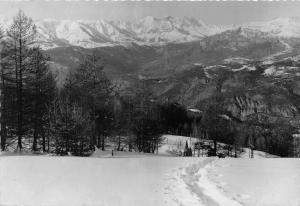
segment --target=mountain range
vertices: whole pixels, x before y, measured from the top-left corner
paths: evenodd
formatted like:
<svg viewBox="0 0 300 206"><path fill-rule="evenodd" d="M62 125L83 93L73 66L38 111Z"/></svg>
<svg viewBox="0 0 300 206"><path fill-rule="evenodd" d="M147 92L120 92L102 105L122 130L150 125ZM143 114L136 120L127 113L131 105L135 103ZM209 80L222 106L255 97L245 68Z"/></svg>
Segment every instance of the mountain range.
<svg viewBox="0 0 300 206"><path fill-rule="evenodd" d="M140 45L160 45L170 43L179 43L197 41L209 36L221 33L225 31L238 29L239 28L246 31L245 35L259 35L264 34L273 37L282 37L287 38L296 37L300 37L300 17L277 18L270 21L260 22L255 22L239 25L230 25L222 26L205 24L204 22L196 18L184 17L181 18L168 16L169 17L157 18L149 16L139 20L131 22L125 21L91 20L61 20L51 19L35 20L38 32L38 38L39 42L44 49L69 46L78 46L86 48L92 48L108 46L114 46L118 45L129 46L133 43ZM2 17L0 24L6 29L12 21Z"/></svg>
<svg viewBox="0 0 300 206"><path fill-rule="evenodd" d="M77 21L48 19L36 22L37 27L41 44L46 48L51 48L61 46L80 46L86 48L91 48L107 46L114 46L118 45L129 46L133 43L141 45L156 45L174 42L178 43L199 40L206 36L215 34L223 30L216 27L208 26L199 20L191 18L178 18L168 17L159 19L152 17L147 17L136 22L108 21L104 20L88 21L77 20Z"/></svg>
<svg viewBox="0 0 300 206"><path fill-rule="evenodd" d="M241 28L246 30L251 31L252 35L260 35L263 33L272 37L282 37L287 38L296 37L300 37L300 18L296 17L284 18L279 18L265 22L253 22L248 24L224 26L208 25L198 19L185 17L181 18L169 17L162 18L146 17L145 18L135 22L107 21L106 20L86 21L71 21L63 20L61 21L48 19L36 22L41 43L46 48L50 48L69 45L76 46L80 46L86 48L92 48L104 46L109 46L122 45L127 46L133 43L141 45L159 45L169 43L178 43L195 41L200 40L206 37L221 33L225 31Z"/></svg>

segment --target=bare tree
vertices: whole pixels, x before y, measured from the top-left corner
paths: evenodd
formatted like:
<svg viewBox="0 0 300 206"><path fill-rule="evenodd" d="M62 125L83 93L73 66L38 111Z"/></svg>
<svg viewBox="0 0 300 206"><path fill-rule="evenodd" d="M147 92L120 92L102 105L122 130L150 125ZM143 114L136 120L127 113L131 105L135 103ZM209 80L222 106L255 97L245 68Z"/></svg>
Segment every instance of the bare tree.
<svg viewBox="0 0 300 206"><path fill-rule="evenodd" d="M55 86L55 82L52 75L48 69L48 62L49 58L45 57L42 53L39 47L36 47L31 50L31 64L26 81L30 91L31 100L32 104L30 113L32 114L30 118L33 126L33 141L32 150L37 152L37 143L38 139L42 136L43 140L42 147L43 145L43 151L47 150L46 149L45 141L45 129L44 127L46 124L44 116L47 115L47 106L51 101L54 95Z"/></svg>
<svg viewBox="0 0 300 206"><path fill-rule="evenodd" d="M17 125L18 147L21 151L22 147L22 137L24 132L23 129L24 122L23 115L24 112L23 99L24 73L30 64L29 60L30 54L28 51L34 42L36 34L36 28L32 21L32 19L26 16L23 11L20 10L14 18L12 24L9 28L7 32L9 39L10 46L11 50L11 54L14 61L15 79L16 83L17 105Z"/></svg>

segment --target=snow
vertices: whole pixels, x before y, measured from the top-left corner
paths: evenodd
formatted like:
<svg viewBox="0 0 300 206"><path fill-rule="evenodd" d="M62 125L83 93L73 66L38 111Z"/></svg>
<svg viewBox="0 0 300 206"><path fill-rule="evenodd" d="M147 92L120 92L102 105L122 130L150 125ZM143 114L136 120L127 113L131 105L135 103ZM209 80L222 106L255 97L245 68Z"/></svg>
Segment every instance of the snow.
<svg viewBox="0 0 300 206"><path fill-rule="evenodd" d="M251 60L246 58L240 57L235 57L231 58L228 58L224 60L224 63L228 64L233 63L241 64L245 64L251 61Z"/></svg>
<svg viewBox="0 0 300 206"><path fill-rule="evenodd" d="M209 180L208 175L208 169L212 166L210 165L206 165L205 167L200 169L198 172L198 174L200 177L197 183L201 188L201 186L203 187L202 196L206 197L206 205L216 205L214 204L225 206L242 206L238 202L229 197L225 196L218 188L218 185L214 184L213 182Z"/></svg>
<svg viewBox="0 0 300 206"><path fill-rule="evenodd" d="M254 151L254 159L249 158L250 151L247 147L238 159L230 158L221 159L213 157L174 157L179 151L183 151L186 141L190 147L199 140L191 137L172 135L163 135L164 142L160 147L157 154L148 154L136 152L120 151L114 151L114 156L111 156L111 150L102 151L97 149L91 157L64 157L50 156L46 154L34 155L29 152L18 153L2 152L0 158L0 205L53 206L63 206L67 205L78 206L106 205L111 206L154 206L214 206L218 205L227 206L275 206L280 205L299 206L300 200L298 196L300 191L299 180L300 159L264 158L268 157L277 157L260 151Z"/></svg>
<svg viewBox="0 0 300 206"><path fill-rule="evenodd" d="M261 22L252 22L247 24L222 26L218 25L208 25L198 19L186 17L167 17L157 18L149 16L136 22L116 21L112 21L100 19L96 20L67 20L47 19L35 21L39 35L39 40L43 48L52 48L60 46L57 42L60 41L75 46L81 46L87 48L120 45L127 45L132 42L144 45L162 45L166 43L177 43L201 40L204 37L224 32L224 31L236 29L241 27L248 30L251 33L272 36L279 37L300 37L300 19L291 17L289 18L280 18L269 21ZM8 28L12 21L4 16L0 18L0 22L4 30ZM278 40L286 47L285 51L272 55L277 56L285 53L290 50L291 46L282 40ZM265 34L259 33L260 32L265 32Z"/></svg>
<svg viewBox="0 0 300 206"><path fill-rule="evenodd" d="M297 73L298 70L299 72L299 67L289 66L281 66L277 67L273 66L272 66L268 67L268 68L264 70L264 75L267 76L279 76L293 74L291 75L296 75Z"/></svg>
<svg viewBox="0 0 300 206"><path fill-rule="evenodd" d="M254 150L253 151L253 158L277 158L278 156L267 153L262 151ZM250 156L250 152L251 152L249 148L243 148L243 152L244 151L241 155L241 158L249 158Z"/></svg>
<svg viewBox="0 0 300 206"><path fill-rule="evenodd" d="M262 63L262 65L270 65L274 63L274 61L272 57L268 58L270 57L266 58L265 59Z"/></svg>
<svg viewBox="0 0 300 206"><path fill-rule="evenodd" d="M212 158L203 158L163 157L159 156L135 158L89 158L67 157L31 156L9 156L0 158L0 205L53 206L62 206L66 205L79 206L101 205L116 206L138 206L142 205L157 206L214 206L218 205L227 206L272 206L282 205L291 206L299 206L300 178L300 159L284 159L280 158L256 159L228 158L224 159Z"/></svg>
<svg viewBox="0 0 300 206"><path fill-rule="evenodd" d="M97 149L91 156L91 157L98 158L133 158L153 157L155 157L155 155L151 153L134 152L124 151L118 151L114 150L113 153L113 157L112 155L112 151L111 149L107 149L104 151L100 150L102 149Z"/></svg>
<svg viewBox="0 0 300 206"><path fill-rule="evenodd" d="M300 33L300 19L297 17L280 17L270 21L260 22L253 22L243 25L243 27L250 29L268 33L273 36L280 37L299 37Z"/></svg>
<svg viewBox="0 0 300 206"><path fill-rule="evenodd" d="M221 116L219 117L226 119L227 120L231 120L231 118L227 115L223 114L218 116Z"/></svg>
<svg viewBox="0 0 300 206"><path fill-rule="evenodd" d="M201 21L196 19L183 17L184 18L165 17L161 18L157 18L149 16L137 22L108 21L103 19L86 21L84 20L59 20L51 19L39 20L36 22L40 42L46 42L51 45L44 46L45 48L57 46L55 40L63 41L71 45L80 46L87 48L100 47L98 46L126 45L130 42L133 42L137 44L157 44L173 42L177 43L198 40L205 36L220 32L207 26Z"/></svg>
<svg viewBox="0 0 300 206"><path fill-rule="evenodd" d="M242 70L255 71L256 69L256 67L254 66L243 65L241 68L236 69L232 69L233 72L242 71Z"/></svg>
<svg viewBox="0 0 300 206"><path fill-rule="evenodd" d="M271 75L272 75L276 73L276 69L275 66L272 66L268 67L266 70L265 68L264 75L268 75L266 76Z"/></svg>
<svg viewBox="0 0 300 206"><path fill-rule="evenodd" d="M173 172L192 164L203 161L203 159L193 158L174 158L170 157L142 158L87 158L65 157L44 157L22 156L16 156L12 157L4 157L0 158L0 205L53 206L62 206L67 205L78 206L87 205L85 206L95 205L132 206L174 205L174 194L168 194L169 179ZM185 185L178 185L181 187L185 190Z"/></svg>
<svg viewBox="0 0 300 206"><path fill-rule="evenodd" d="M186 143L187 142L189 147L192 147L192 144L198 141L198 139L196 138L183 136L169 135L164 135L162 136L163 140L162 145L159 147L158 152L159 155L176 156L181 155L184 151Z"/></svg>
<svg viewBox="0 0 300 206"><path fill-rule="evenodd" d="M198 109L196 109L190 108L192 109L187 109L190 111L196 113L201 113L202 111Z"/></svg>
<svg viewBox="0 0 300 206"><path fill-rule="evenodd" d="M156 18L149 16L142 19L133 25L133 29L137 36L138 36L142 39L147 42L151 42L156 43L161 41L165 42L185 42L189 41L198 40L204 36L209 35L216 32L212 29L204 24L204 23L197 19L185 17L179 18L169 16L161 18Z"/></svg>
<svg viewBox="0 0 300 206"><path fill-rule="evenodd" d="M299 172L300 170L300 159L285 159L281 158L269 159L224 159L213 162L211 167L207 169L209 179L215 183L226 196L231 197L242 205L249 206L255 205L256 206L300 206L300 184L299 186L300 178Z"/></svg>
<svg viewBox="0 0 300 206"><path fill-rule="evenodd" d="M47 153L38 155L31 152L14 153L10 152L0 152L0 205L11 206L65 206L69 205L76 206L94 206L98 205L111 206L201 206L278 206L299 206L300 202L299 194L300 190L300 159L285 159L259 151L254 151L254 159L249 158L250 149L245 148L240 158L194 157L178 157L178 151L183 151L187 141L189 146L200 140L191 137L172 135L163 135L163 143L160 147L157 154L148 154L136 152L120 151L115 151L112 157L110 148L105 151L98 150L90 157L68 157L51 156ZM217 143L224 146L225 144Z"/></svg>
<svg viewBox="0 0 300 206"><path fill-rule="evenodd" d="M195 63L192 65L197 66L203 66L203 64L199 63Z"/></svg>
<svg viewBox="0 0 300 206"><path fill-rule="evenodd" d="M216 69L221 68L225 68L228 66L220 65L211 65L213 66L208 66L204 68L206 70L215 69L218 68Z"/></svg>
<svg viewBox="0 0 300 206"><path fill-rule="evenodd" d="M186 141L188 144L188 146L192 148L192 151L194 148L194 144L197 142L201 141L205 143L205 144L209 144L213 142L210 140L203 140L205 139L200 140L197 138L184 136L170 135L163 135L162 137L163 141L158 150L158 153L155 155L166 156L180 156L183 154L185 147ZM278 156L267 153L262 151L254 150L253 151L253 157L256 158L278 158ZM141 153L135 154L137 153L125 152L119 152L119 154L114 153L116 154L114 155L125 157L145 156L149 157L149 154ZM239 153L238 152L238 157L241 158L249 158L250 156L250 149L248 148L242 148L243 152ZM97 157L110 157L111 155L111 151L108 152L96 151L96 153L92 156ZM218 142L218 151L223 152L227 153L227 150L223 147L227 145L226 144ZM220 115L221 117L226 119L230 119L230 117L226 115ZM195 156L198 156L198 152L196 150Z"/></svg>

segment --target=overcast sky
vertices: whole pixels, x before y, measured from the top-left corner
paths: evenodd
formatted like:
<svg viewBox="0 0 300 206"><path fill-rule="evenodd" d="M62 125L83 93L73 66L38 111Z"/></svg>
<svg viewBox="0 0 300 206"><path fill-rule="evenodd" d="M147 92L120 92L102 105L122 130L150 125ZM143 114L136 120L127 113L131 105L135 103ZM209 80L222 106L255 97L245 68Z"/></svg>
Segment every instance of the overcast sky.
<svg viewBox="0 0 300 206"><path fill-rule="evenodd" d="M11 17L21 8L28 15L35 19L53 18L58 19L82 19L89 20L96 19L119 20L132 20L139 19L146 16L162 17L167 16L174 16L180 17L185 16L198 18L209 24L238 24L253 21L259 21L270 20L279 17L300 16L300 2L159 2L155 1L149 2L107 2L95 1L89 2L85 1L77 2L72 2L42 1L37 0L28 2L23 1L5 2L0 2L0 16Z"/></svg>

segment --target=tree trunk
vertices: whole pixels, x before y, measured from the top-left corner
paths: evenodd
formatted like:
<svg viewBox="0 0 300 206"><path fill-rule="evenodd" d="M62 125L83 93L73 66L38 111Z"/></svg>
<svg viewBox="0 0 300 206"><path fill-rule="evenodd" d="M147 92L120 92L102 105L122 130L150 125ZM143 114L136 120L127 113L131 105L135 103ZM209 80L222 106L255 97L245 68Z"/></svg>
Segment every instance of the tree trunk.
<svg viewBox="0 0 300 206"><path fill-rule="evenodd" d="M66 154L68 154L69 150L69 136L67 133L66 136L67 137L66 140Z"/></svg>
<svg viewBox="0 0 300 206"><path fill-rule="evenodd" d="M37 151L37 142L39 134L38 133L38 126L37 111L37 100L34 101L36 101L35 103L34 114L35 112L34 117L34 126L33 131L34 129L33 140L33 148L32 146L33 151Z"/></svg>
<svg viewBox="0 0 300 206"><path fill-rule="evenodd" d="M47 151L46 150L46 139L44 130L42 128L42 142L43 152Z"/></svg>
<svg viewBox="0 0 300 206"><path fill-rule="evenodd" d="M22 41L20 37L19 42L19 69L18 73L19 77L19 81L16 82L19 82L18 91L18 147L21 152L22 147L22 143L23 125L23 111L22 106L23 108L22 101L22 90L23 86L22 77L23 79L22 72Z"/></svg>
<svg viewBox="0 0 300 206"><path fill-rule="evenodd" d="M99 133L97 136L97 148L99 149L101 146L101 141Z"/></svg>
<svg viewBox="0 0 300 206"><path fill-rule="evenodd" d="M101 135L101 145L102 151L105 151L105 136L103 135Z"/></svg>
<svg viewBox="0 0 300 206"><path fill-rule="evenodd" d="M119 134L118 139L118 146L117 151L120 151L121 143L121 136Z"/></svg>
<svg viewBox="0 0 300 206"><path fill-rule="evenodd" d="M36 122L34 126L33 142L33 147L32 148L34 152L37 151L37 144L38 134L36 126Z"/></svg>
<svg viewBox="0 0 300 206"><path fill-rule="evenodd" d="M129 149L128 147L130 153L131 151L132 153L132 140L131 136L127 136L129 137L129 141L128 145Z"/></svg>
<svg viewBox="0 0 300 206"><path fill-rule="evenodd" d="M1 92L1 151L5 151L6 149L6 140L7 136L6 123L6 106L4 101L5 101L4 97L5 93L4 92L5 84L3 76L3 69L2 72L2 88L0 92Z"/></svg>
<svg viewBox="0 0 300 206"><path fill-rule="evenodd" d="M39 122L38 118L40 111L39 113L39 108L38 108L40 104L44 104L40 101L39 97L39 93L40 89L38 82L40 77L38 71L39 67L38 69L39 62L38 55L40 54L36 54L36 59L33 61L36 61L34 67L35 65L35 82L34 93L35 91L34 100L34 125L33 146L33 151L37 151L37 142L39 135ZM43 147L43 151L45 151L44 145ZM43 139L43 145L44 143L44 137Z"/></svg>
<svg viewBox="0 0 300 206"><path fill-rule="evenodd" d="M1 151L5 151L6 149L6 142L7 134L6 125L3 121L1 124Z"/></svg>
<svg viewBox="0 0 300 206"><path fill-rule="evenodd" d="M50 152L50 134L48 134L47 139L47 151Z"/></svg>
<svg viewBox="0 0 300 206"><path fill-rule="evenodd" d="M218 155L217 154L217 141L215 140L213 141L214 145L214 156Z"/></svg>

